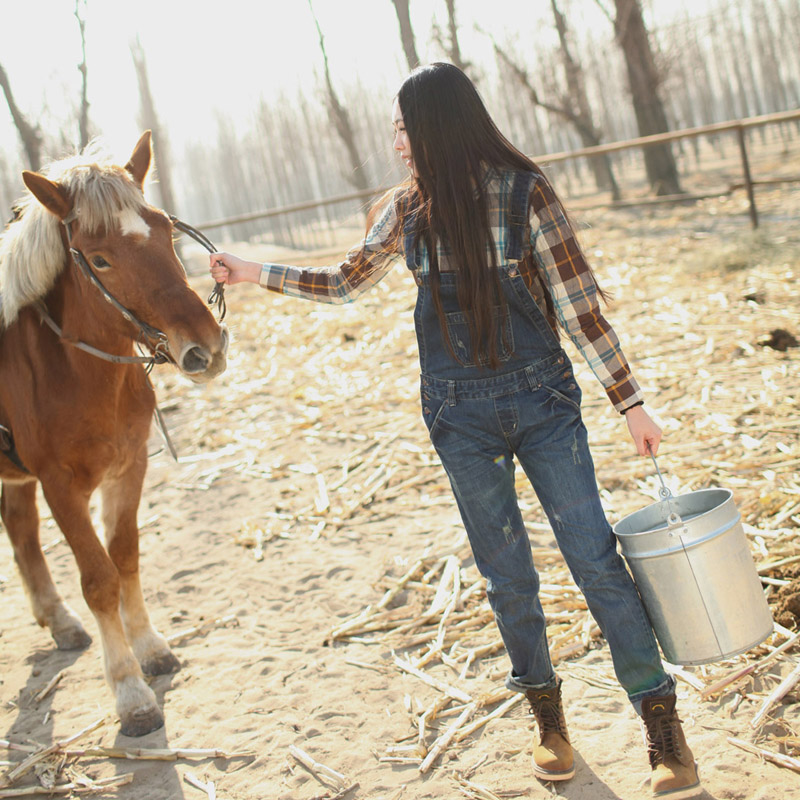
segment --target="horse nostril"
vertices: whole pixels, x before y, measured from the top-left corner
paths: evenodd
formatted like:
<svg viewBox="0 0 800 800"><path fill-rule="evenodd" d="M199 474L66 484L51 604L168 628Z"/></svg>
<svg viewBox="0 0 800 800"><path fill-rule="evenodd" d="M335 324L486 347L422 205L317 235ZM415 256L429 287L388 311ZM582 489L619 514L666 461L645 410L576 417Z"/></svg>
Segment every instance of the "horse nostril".
<svg viewBox="0 0 800 800"><path fill-rule="evenodd" d="M185 372L190 374L204 372L208 367L211 361L211 358L207 350L199 346L193 346L185 351L181 359L181 369Z"/></svg>

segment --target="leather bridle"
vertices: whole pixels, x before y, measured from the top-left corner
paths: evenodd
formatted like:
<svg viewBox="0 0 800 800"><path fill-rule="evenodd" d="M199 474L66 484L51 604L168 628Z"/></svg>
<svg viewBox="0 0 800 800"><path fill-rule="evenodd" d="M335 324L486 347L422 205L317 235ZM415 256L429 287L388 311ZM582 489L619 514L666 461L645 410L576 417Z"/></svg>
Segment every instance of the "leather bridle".
<svg viewBox="0 0 800 800"><path fill-rule="evenodd" d="M134 363L145 364L148 373L154 365L170 361L175 362L170 352L167 334L141 320L111 294L93 271L81 250L72 246L72 223L77 219L77 212L74 208L62 221L65 227L68 247L73 260L83 275L121 315L137 329L137 344L148 349L151 354L142 356L124 356L108 353L84 342L65 339L64 341L81 350L99 358L115 363L128 364ZM191 236L205 247L212 253L217 252L216 248L204 234L173 215L168 215L170 220L176 229ZM207 301L209 305L216 305L220 313L219 322L224 318L226 311L224 296L224 284L217 282ZM39 300L36 305L40 317L61 340L64 332L49 313L43 301Z"/></svg>

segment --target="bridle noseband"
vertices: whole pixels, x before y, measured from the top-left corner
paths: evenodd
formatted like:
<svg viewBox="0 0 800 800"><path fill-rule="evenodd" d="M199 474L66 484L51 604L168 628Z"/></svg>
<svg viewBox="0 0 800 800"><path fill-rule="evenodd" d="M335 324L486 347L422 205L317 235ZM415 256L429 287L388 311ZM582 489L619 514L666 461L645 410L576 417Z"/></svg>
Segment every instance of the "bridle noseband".
<svg viewBox="0 0 800 800"><path fill-rule="evenodd" d="M83 253L72 245L72 224L77 218L77 210L73 209L62 221L65 228L68 247L73 260L85 278L100 291L105 300L121 314L125 320L134 325L138 332L136 343L151 350L148 356L123 356L111 354L80 341L64 340L82 351L107 361L126 364L134 363L145 364L148 373L154 365L170 361L175 362L170 352L167 334L142 321L110 293L91 268ZM211 252L217 252L216 248L204 234L172 215L167 215L175 228L191 236ZM207 301L209 305L216 305L220 313L219 322L224 318L226 311L224 296L224 284L217 282ZM36 305L41 318L59 338L63 338L63 331L50 315L43 301L39 300Z"/></svg>

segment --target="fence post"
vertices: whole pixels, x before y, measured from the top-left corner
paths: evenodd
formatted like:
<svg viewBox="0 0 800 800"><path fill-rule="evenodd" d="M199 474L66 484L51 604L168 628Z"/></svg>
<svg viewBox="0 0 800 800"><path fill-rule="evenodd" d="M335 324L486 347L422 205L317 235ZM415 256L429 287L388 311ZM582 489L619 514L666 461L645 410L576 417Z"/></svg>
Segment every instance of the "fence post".
<svg viewBox="0 0 800 800"><path fill-rule="evenodd" d="M737 126L737 136L741 155L744 180L748 198L750 217L753 229L758 228L759 223L757 210L755 202L755 193L750 170L745 138L744 126Z"/></svg>

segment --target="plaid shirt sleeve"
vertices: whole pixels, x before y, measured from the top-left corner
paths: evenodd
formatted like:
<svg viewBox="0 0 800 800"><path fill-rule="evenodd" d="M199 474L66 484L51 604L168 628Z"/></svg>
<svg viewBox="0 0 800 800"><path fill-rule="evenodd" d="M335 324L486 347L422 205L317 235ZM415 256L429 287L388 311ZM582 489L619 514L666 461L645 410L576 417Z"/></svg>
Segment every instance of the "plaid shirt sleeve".
<svg viewBox="0 0 800 800"><path fill-rule="evenodd" d="M576 240L574 232L551 186L543 176L538 175L531 191L531 222L530 237L532 249L552 297L558 322L576 346L604 388L615 409L621 413L644 400L643 393L632 373L615 331L601 313L596 283Z"/></svg>
<svg viewBox="0 0 800 800"><path fill-rule="evenodd" d="M393 266L393 260L397 253L397 246L391 243L397 241L398 219L395 202L388 202L387 207L360 245L350 250L343 261L336 265L327 267L307 268L271 263L263 264L259 280L262 287L275 292L319 302L342 304L351 302L386 276Z"/></svg>

